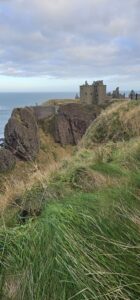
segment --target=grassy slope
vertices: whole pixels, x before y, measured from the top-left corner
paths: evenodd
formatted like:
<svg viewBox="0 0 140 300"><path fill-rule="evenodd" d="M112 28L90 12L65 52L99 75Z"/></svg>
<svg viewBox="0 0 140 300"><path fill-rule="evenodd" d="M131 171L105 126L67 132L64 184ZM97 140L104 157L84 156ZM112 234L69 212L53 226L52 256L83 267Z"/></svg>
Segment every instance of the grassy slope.
<svg viewBox="0 0 140 300"><path fill-rule="evenodd" d="M1 271L0 282L1 299L13 299L18 300L22 299L47 300L66 300L74 299L78 300L101 299L124 299L140 299L139 259L140 251L139 243L140 219L139 211L140 191L140 139L137 137L128 141L114 143L110 141L105 144L96 146L94 150L80 148L69 161L64 160L58 171L53 173L49 181L44 178L42 182L23 195L20 200L20 206L31 205L30 209L40 202L43 206L42 214L38 217L33 216L26 220L26 224L20 223L18 216L20 208L16 207L12 216L11 209L9 218L8 211L1 221L0 238Z"/></svg>
<svg viewBox="0 0 140 300"><path fill-rule="evenodd" d="M111 140L115 142L119 140L121 141L126 140L128 140L133 137L140 136L140 101L124 101L122 102L113 104L112 106L107 109L96 119L94 123L92 123L85 136L82 142L86 147L90 147L94 145L96 143L102 143Z"/></svg>
<svg viewBox="0 0 140 300"><path fill-rule="evenodd" d="M72 147L68 146L64 148L54 142L53 138L49 135L44 134L43 130L40 127L40 151L36 161L28 162L17 160L16 167L11 172L7 173L0 174L0 212L7 207L7 205L20 197L24 190L28 189L35 183L42 180L42 177L48 177L52 170L59 168L60 161L65 157L69 157L71 153L71 148Z"/></svg>

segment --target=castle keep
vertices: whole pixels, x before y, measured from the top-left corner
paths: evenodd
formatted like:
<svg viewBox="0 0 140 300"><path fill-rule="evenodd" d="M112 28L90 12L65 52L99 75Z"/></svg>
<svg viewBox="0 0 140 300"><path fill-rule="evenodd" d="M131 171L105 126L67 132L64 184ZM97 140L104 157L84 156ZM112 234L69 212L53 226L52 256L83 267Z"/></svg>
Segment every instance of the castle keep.
<svg viewBox="0 0 140 300"><path fill-rule="evenodd" d="M84 85L80 86L80 99L82 103L91 104L103 104L105 102L106 98L106 85L103 84L103 81L94 81L92 85L88 85L87 80Z"/></svg>

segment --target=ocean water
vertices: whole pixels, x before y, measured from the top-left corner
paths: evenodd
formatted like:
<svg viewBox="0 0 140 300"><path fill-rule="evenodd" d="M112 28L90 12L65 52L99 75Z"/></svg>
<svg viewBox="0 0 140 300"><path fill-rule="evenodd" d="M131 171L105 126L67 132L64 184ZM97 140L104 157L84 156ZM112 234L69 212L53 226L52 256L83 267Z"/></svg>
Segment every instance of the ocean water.
<svg viewBox="0 0 140 300"><path fill-rule="evenodd" d="M74 98L76 93L75 92L63 93L57 92L59 93L49 93L45 92L47 93L0 93L0 138L3 138L4 136L4 128L10 116L13 109L19 107L31 106L34 105L43 103L45 101L52 99L57 99Z"/></svg>

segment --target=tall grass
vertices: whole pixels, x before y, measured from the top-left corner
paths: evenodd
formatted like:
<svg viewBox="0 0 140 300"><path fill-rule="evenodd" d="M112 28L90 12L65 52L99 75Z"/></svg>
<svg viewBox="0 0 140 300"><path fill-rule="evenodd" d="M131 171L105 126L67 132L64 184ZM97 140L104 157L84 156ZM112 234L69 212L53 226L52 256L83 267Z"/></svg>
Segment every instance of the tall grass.
<svg viewBox="0 0 140 300"><path fill-rule="evenodd" d="M140 280L139 275L140 265L139 254L140 256L139 233L140 226L139 209L139 201L140 199L135 179L132 184L117 187L107 188L91 193L75 192L62 200L49 202L45 208L42 215L37 219L31 219L24 225L17 225L13 228L1 227L0 232L0 259L1 263L0 268L1 272L0 279L1 295L0 299L29 300L27 299L40 300L67 300L74 299L78 300L91 299L136 299L138 300L140 296Z"/></svg>
<svg viewBox="0 0 140 300"><path fill-rule="evenodd" d="M86 147L92 147L97 143L104 143L109 141L110 140L115 141L113 142L128 140L131 138L140 136L140 125L139 121L140 115L140 101L124 101L124 102L117 104L116 103L111 106L110 106L101 114L99 116L91 125L88 129L85 135L82 140L81 144L82 144Z"/></svg>
<svg viewBox="0 0 140 300"><path fill-rule="evenodd" d="M96 146L93 150L81 148L68 161L64 161L52 170L51 175L49 171L39 176L39 180L22 195L16 201L2 216L0 222L0 299L7 300L96 300L140 300L140 216L139 212L140 206L140 141L138 137L126 142L110 142L106 144ZM23 220L19 218L21 209L28 211L28 217ZM129 118L129 111L124 103L123 107ZM132 108L136 109L136 104L131 102ZM35 214L39 211L40 215Z"/></svg>

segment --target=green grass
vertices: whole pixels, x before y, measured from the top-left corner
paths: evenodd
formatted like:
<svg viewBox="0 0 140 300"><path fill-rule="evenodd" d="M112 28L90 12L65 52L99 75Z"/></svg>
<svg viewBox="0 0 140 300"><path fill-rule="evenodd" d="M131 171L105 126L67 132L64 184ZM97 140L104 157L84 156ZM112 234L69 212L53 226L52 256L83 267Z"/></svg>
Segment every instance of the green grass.
<svg viewBox="0 0 140 300"><path fill-rule="evenodd" d="M102 163L95 164L92 166L93 170L95 170L107 175L112 176L119 177L123 175L123 172L118 165L113 164L109 163L105 163L101 162Z"/></svg>
<svg viewBox="0 0 140 300"><path fill-rule="evenodd" d="M12 230L7 228L1 229L0 234L1 270L1 299L29 299L42 300L49 299L53 300L74 299L80 300L85 299L139 299L140 293L139 266L139 230L138 225L134 221L138 215L138 199L135 197L133 188L129 191L125 186L118 189L107 189L101 192L87 194L79 193L61 201L48 204L45 209L42 216L37 221L29 220L25 226L17 226ZM12 293L12 289L16 291L14 298L8 298L8 294Z"/></svg>
<svg viewBox="0 0 140 300"><path fill-rule="evenodd" d="M136 137L128 141L115 143L111 141L106 144L96 146L94 150L81 148L73 154L71 161L65 161L56 173L46 183L46 178L19 197L7 210L0 220L0 299L5 300L98 300L140 300L140 294L140 206L140 138ZM28 210L28 217L22 222L19 217L22 210ZM134 102L130 105L135 108Z"/></svg>
<svg viewBox="0 0 140 300"><path fill-rule="evenodd" d="M114 300L136 300L140 299L140 280L139 276L140 264L140 217L139 213L140 203L140 193L139 148L139 140L130 145L119 144L107 151L110 146L106 145L103 149L103 154L96 155L93 151L82 150L75 154L72 161L63 164L62 168L51 179L49 185L45 188L38 186L34 187L23 195L23 205L29 205L31 212L38 202L43 199L43 209L41 215L37 217L30 215L24 224L20 223L18 216L19 210L14 210L13 223L5 218L1 219L0 238L0 299L25 300L68 300L72 299L79 300L101 299ZM94 175L94 171L97 177L101 175L113 178L117 183L113 181L112 185L94 186ZM92 186L87 193L89 182ZM122 150L120 156L120 146Z"/></svg>

